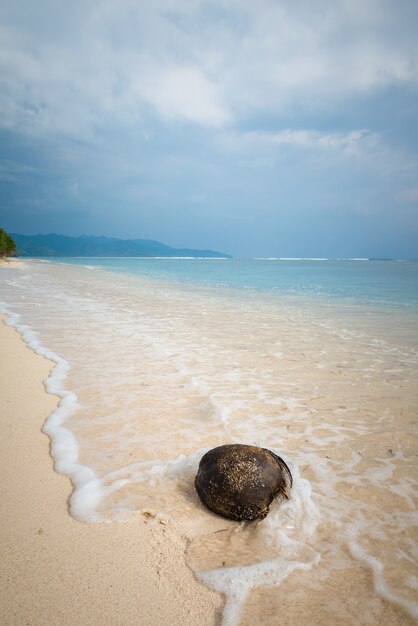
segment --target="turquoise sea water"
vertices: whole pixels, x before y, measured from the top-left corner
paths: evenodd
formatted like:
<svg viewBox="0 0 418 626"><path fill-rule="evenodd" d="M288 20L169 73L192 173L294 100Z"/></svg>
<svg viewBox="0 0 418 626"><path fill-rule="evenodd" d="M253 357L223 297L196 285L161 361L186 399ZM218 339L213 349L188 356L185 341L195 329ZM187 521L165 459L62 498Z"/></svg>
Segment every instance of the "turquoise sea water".
<svg viewBox="0 0 418 626"><path fill-rule="evenodd" d="M80 265L91 265L106 270L150 278L213 287L223 287L267 293L271 295L302 297L312 296L325 301L334 302L338 301L418 311L418 261L320 260L309 260L199 259L109 258L57 258L50 261Z"/></svg>

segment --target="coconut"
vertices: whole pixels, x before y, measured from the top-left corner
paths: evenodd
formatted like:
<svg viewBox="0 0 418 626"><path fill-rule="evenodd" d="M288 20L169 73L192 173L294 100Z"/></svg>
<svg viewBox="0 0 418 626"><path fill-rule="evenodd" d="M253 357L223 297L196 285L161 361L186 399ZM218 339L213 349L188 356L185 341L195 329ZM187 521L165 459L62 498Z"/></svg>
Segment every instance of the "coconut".
<svg viewBox="0 0 418 626"><path fill-rule="evenodd" d="M224 517L238 521L250 521L262 519L267 516L271 503L278 497L288 499L292 482L292 475L284 460L268 449L242 444L230 444L217 447L206 453L201 459L195 481L195 487L201 501L212 511Z"/></svg>

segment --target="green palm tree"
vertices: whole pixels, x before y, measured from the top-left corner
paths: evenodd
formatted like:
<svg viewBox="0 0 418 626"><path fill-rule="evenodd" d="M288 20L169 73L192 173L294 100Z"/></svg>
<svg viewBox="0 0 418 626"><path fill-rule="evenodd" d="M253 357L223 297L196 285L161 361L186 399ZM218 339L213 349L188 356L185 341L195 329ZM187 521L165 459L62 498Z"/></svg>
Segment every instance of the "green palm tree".
<svg viewBox="0 0 418 626"><path fill-rule="evenodd" d="M11 256L16 254L16 245L13 239L8 234L4 229L0 228L0 256L4 257Z"/></svg>

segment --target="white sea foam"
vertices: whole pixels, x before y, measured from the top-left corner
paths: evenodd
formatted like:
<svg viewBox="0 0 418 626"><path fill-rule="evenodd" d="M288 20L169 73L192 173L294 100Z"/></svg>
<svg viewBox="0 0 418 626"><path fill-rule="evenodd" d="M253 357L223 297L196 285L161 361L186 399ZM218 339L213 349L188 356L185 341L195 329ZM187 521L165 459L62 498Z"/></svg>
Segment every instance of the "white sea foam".
<svg viewBox="0 0 418 626"><path fill-rule="evenodd" d="M75 506L71 505L75 494L70 500L70 508L74 517L95 521L99 521L100 517L94 512L94 504L98 503L99 497L94 491L94 486L99 486L94 471L89 467L78 462L79 448L77 441L73 433L62 424L78 409L77 397L74 393L65 389L64 384L69 367L68 362L52 351L44 347L40 341L36 332L21 322L21 316L17 313L11 311L4 303L0 303L0 312L6 315L5 323L15 328L28 346L36 353L55 363L50 375L44 382L45 389L50 393L60 398L58 406L49 416L42 428L43 432L49 436L51 441L50 451L53 458L55 470L70 477L76 490ZM78 504L79 498L77 490L88 489L90 497L87 505L80 510ZM86 516L87 509L89 512Z"/></svg>
<svg viewBox="0 0 418 626"><path fill-rule="evenodd" d="M382 562L377 558L370 555L365 549L361 547L359 543L355 541L348 542L348 544L351 554L356 560L365 565L372 570L373 576L374 586L377 593L390 602L394 603L402 607L414 618L418 618L418 603L401 597L393 592L386 583L384 577L384 567Z"/></svg>
<svg viewBox="0 0 418 626"><path fill-rule="evenodd" d="M367 261L372 260L369 258L356 258L334 257L256 257L252 260L263 261Z"/></svg>

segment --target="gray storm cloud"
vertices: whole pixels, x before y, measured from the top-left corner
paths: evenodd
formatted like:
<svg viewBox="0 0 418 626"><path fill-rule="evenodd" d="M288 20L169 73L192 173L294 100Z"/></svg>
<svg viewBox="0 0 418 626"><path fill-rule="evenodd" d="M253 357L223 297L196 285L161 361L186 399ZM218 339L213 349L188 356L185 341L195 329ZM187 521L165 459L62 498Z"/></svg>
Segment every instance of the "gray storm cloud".
<svg viewBox="0 0 418 626"><path fill-rule="evenodd" d="M100 2L52 6L44 2L20 2L3 9L1 71L2 75L1 124L8 128L22 128L29 132L86 133L99 124L123 116L127 123L135 124L148 105L162 118L219 127L267 112L284 112L297 101L299 107L320 107L329 101L391 85L416 84L418 79L418 46L415 27L417 16L416 3L342 1L338 2L281 2L266 0L259 2L135 2L123 0L118 3Z"/></svg>

